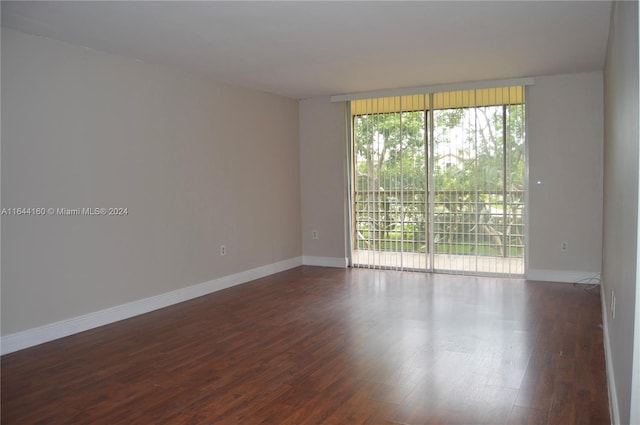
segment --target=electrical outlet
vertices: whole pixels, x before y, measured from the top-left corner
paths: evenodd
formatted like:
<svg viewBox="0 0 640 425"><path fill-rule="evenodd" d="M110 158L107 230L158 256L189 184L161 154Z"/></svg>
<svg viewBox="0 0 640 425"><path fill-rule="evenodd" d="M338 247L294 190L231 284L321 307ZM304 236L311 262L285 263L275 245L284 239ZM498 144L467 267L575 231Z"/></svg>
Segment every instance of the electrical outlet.
<svg viewBox="0 0 640 425"><path fill-rule="evenodd" d="M615 305L616 303L615 294L613 290L611 290L610 305L610 309L612 317L612 319L615 319Z"/></svg>
<svg viewBox="0 0 640 425"><path fill-rule="evenodd" d="M220 246L220 254L221 256L225 256L226 254L226 247L224 244Z"/></svg>
<svg viewBox="0 0 640 425"><path fill-rule="evenodd" d="M562 243L561 241L560 249L562 252L566 252L568 249L568 243L567 241L563 241Z"/></svg>
<svg viewBox="0 0 640 425"><path fill-rule="evenodd" d="M312 233L312 238L314 239L318 239L318 232L317 230L313 230Z"/></svg>

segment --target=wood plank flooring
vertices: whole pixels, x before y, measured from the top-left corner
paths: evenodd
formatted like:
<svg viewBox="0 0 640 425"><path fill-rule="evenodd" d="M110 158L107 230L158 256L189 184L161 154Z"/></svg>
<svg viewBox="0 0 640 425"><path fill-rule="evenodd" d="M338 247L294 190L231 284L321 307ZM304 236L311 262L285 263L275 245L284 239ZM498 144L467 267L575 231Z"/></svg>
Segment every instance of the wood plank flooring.
<svg viewBox="0 0 640 425"><path fill-rule="evenodd" d="M301 267L137 317L1 357L1 424L494 424L609 424L599 294L586 292L582 286L530 282L514 279L482 278L375 270Z"/></svg>

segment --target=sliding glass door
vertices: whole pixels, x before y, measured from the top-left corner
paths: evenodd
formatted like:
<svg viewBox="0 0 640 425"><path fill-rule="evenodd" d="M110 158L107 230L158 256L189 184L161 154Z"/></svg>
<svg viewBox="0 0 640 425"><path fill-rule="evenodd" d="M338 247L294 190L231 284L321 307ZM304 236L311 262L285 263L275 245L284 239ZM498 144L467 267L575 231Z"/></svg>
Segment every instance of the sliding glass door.
<svg viewBox="0 0 640 425"><path fill-rule="evenodd" d="M524 87L458 91L351 101L350 110L352 129L352 263L357 266L437 271L470 274L522 275L524 271L525 125Z"/></svg>

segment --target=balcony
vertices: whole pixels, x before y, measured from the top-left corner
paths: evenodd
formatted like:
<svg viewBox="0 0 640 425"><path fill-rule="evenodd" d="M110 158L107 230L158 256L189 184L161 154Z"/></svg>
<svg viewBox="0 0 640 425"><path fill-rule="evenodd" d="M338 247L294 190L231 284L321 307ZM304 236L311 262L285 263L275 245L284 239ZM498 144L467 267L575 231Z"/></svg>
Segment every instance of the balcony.
<svg viewBox="0 0 640 425"><path fill-rule="evenodd" d="M371 190L355 192L355 226L353 264L360 265L393 268L477 274L524 275L524 190L501 191L459 191L445 190L433 192L433 199L429 199L429 192L422 190ZM428 217L433 217L432 223L428 223Z"/></svg>

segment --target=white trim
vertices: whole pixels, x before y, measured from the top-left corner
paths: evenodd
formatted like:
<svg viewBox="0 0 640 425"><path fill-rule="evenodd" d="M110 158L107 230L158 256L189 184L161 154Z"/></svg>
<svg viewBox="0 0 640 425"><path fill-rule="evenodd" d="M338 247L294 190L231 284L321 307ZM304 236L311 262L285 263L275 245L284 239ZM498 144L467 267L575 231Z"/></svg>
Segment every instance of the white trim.
<svg viewBox="0 0 640 425"><path fill-rule="evenodd" d="M346 268L348 265L348 258L338 257L329 257L307 256L303 256L303 264L305 265L314 266L327 267Z"/></svg>
<svg viewBox="0 0 640 425"><path fill-rule="evenodd" d="M606 307L606 300L604 292L604 286L601 285L600 292L603 327L603 336L605 359L607 383L609 399L610 415L611 425L620 425L620 416L617 393L615 382L615 378L610 343L608 328L608 311Z"/></svg>
<svg viewBox="0 0 640 425"><path fill-rule="evenodd" d="M19 332L3 336L0 340L0 351L2 355L108 324L172 305L257 279L302 265L302 257L295 257L290 259L262 266L256 268L173 291L94 312L87 314Z"/></svg>
<svg viewBox="0 0 640 425"><path fill-rule="evenodd" d="M488 80L473 82L465 82L450 84L433 85L393 89L387 89L364 92L343 94L331 96L331 102L338 102L362 99L384 97L395 96L399 96L460 90L491 88L514 86L522 86L533 85L535 81L533 77L499 80Z"/></svg>
<svg viewBox="0 0 640 425"><path fill-rule="evenodd" d="M554 282L579 283L589 284L598 283L600 279L600 273L596 272L574 271L545 270L539 269L531 269L526 272L525 277L528 280Z"/></svg>

